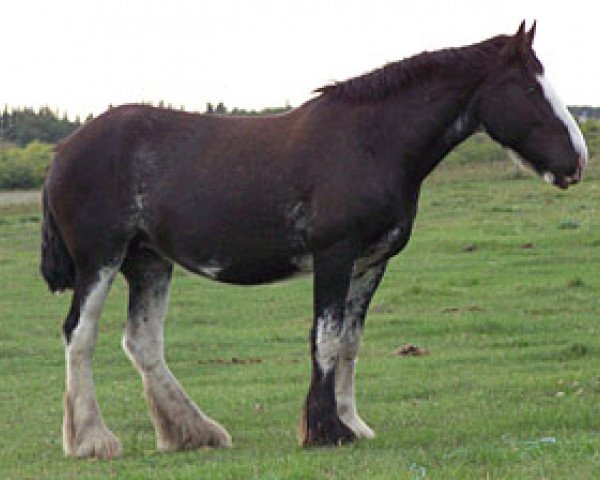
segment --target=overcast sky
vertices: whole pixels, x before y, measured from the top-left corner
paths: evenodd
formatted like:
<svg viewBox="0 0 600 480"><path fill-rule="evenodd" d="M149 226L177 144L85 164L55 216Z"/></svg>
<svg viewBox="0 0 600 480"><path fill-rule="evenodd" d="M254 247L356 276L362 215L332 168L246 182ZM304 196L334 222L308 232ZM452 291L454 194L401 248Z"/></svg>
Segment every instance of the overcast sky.
<svg viewBox="0 0 600 480"><path fill-rule="evenodd" d="M522 19L538 21L535 48L557 90L568 105L600 105L600 3L596 0L543 1L513 0L390 0L276 0L161 0L51 0L4 0L0 9L0 104L12 106L50 106L73 116L102 113L109 104L160 100L192 110L204 110L206 102L224 102L228 107L257 108L290 104L296 107L311 97L311 90L333 80L341 80L422 51L473 43L501 33L514 33Z"/></svg>

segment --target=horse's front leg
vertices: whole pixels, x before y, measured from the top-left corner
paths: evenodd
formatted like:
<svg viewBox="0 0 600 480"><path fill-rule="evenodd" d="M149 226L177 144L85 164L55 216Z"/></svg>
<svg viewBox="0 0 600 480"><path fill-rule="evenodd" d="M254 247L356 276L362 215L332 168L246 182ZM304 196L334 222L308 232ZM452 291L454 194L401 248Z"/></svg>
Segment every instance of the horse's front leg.
<svg viewBox="0 0 600 480"><path fill-rule="evenodd" d="M299 440L302 446L317 445L336 445L354 440L355 436L352 430L341 421L338 415L335 394L335 374L339 358L346 300L354 259L352 247L345 244L339 244L314 255L314 319L310 336L312 368L311 382L299 424Z"/></svg>
<svg viewBox="0 0 600 480"><path fill-rule="evenodd" d="M366 313L371 300L383 276L387 262L383 261L379 264L360 271L354 271L351 280L345 306L344 321L341 338L340 353L335 372L335 392L338 415L345 425L349 427L358 438L372 438L376 435L371 428L359 417L356 407L354 382L356 362L361 338L363 333Z"/></svg>

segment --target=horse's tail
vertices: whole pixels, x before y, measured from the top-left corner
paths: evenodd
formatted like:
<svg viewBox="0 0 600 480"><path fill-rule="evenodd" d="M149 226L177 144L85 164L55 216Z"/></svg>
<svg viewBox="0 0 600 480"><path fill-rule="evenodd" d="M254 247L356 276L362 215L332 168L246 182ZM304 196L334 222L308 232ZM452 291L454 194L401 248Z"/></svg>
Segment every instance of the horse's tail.
<svg viewBox="0 0 600 480"><path fill-rule="evenodd" d="M72 258L68 251L48 204L47 194L44 187L42 195L43 215L42 227L41 258L40 269L41 273L52 292L59 292L70 288L74 288L75 282L75 266Z"/></svg>

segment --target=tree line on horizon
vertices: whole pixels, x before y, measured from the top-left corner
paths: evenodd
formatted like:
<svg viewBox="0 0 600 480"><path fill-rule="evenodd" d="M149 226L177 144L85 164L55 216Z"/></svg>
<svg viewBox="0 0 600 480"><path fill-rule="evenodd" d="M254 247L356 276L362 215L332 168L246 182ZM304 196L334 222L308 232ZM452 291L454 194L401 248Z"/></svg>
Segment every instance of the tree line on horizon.
<svg viewBox="0 0 600 480"><path fill-rule="evenodd" d="M59 112L48 107L41 107L36 110L30 107L16 108L10 108L5 105L0 116L0 147L9 145L21 147L25 147L31 142L36 140L43 143L56 143L69 135L84 123L94 118L92 114L88 115L83 122L78 115L74 120L70 120L66 112L61 115ZM204 113L208 114L235 115L266 115L283 113L291 109L291 106L265 108L260 110L248 110L235 107L231 109L227 108L223 102L215 104L208 102ZM568 107L577 119L584 122L591 119L600 120L600 107L582 106ZM161 101L156 105L160 108L174 108ZM179 109L184 110L181 106Z"/></svg>
<svg viewBox="0 0 600 480"><path fill-rule="evenodd" d="M30 107L10 108L5 105L0 116L0 147L9 145L21 147L25 147L33 141L53 144L68 136L84 123L94 118L92 114L88 115L84 121L77 115L74 120L70 120L66 112L61 113L46 106L36 110ZM252 115L264 115L282 113L292 108L290 106L266 108L259 110L249 110L238 108L228 109L222 101L214 105L208 102L204 113L213 114ZM160 108L175 109L170 105L161 101L156 105ZM185 110L181 106L179 110ZM113 107L109 105L109 109Z"/></svg>
<svg viewBox="0 0 600 480"><path fill-rule="evenodd" d="M20 108L12 109L5 106L0 117L0 189L19 189L38 188L42 184L45 172L53 157L53 145L69 135L86 122L94 118L91 114L83 121L77 116L74 121L69 120L68 115L45 107L35 110L31 108ZM489 139L486 135L479 134L449 154L449 160L465 164L484 161L506 161L506 153L504 149ZM591 157L600 153L600 107L570 107L573 114L581 123L582 133L586 139ZM229 109L220 101L215 105L208 102L204 113L222 115L266 115L282 113L291 109L289 105L283 107L267 108L260 110L248 110L237 108ZM159 101L158 108L174 108Z"/></svg>

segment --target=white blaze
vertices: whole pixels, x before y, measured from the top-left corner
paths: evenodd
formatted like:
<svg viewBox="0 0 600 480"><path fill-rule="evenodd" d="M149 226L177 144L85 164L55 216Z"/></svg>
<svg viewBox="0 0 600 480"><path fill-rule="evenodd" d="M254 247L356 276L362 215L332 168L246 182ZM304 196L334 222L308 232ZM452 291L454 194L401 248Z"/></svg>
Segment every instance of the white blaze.
<svg viewBox="0 0 600 480"><path fill-rule="evenodd" d="M584 164L588 161L588 153L586 144L583 136L576 122L567 108L557 95L548 79L543 75L538 75L537 78L538 82L542 88L545 98L548 101L557 117L563 122L569 134L574 148L583 160Z"/></svg>

